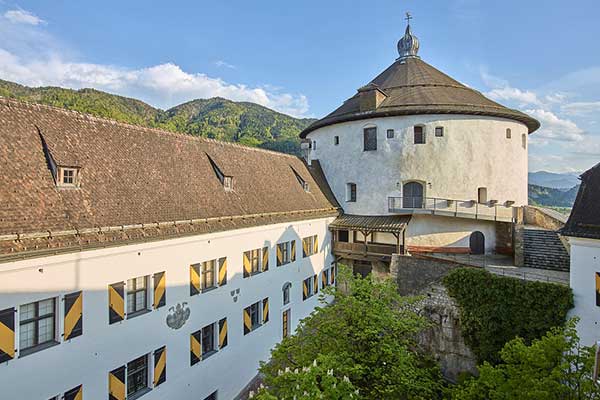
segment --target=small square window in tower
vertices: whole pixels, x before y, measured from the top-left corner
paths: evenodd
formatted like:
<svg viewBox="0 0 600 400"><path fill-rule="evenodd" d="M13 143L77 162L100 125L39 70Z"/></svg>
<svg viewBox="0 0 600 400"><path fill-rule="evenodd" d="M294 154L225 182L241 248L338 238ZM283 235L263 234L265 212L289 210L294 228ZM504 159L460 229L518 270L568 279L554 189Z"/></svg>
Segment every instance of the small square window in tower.
<svg viewBox="0 0 600 400"><path fill-rule="evenodd" d="M510 139L512 135L511 133L511 129L509 128L507 128L506 131L506 138L509 139Z"/></svg>
<svg viewBox="0 0 600 400"><path fill-rule="evenodd" d="M365 128L363 132L364 140L364 151L376 151L377 149L377 129L376 127L372 127L370 128Z"/></svg>
<svg viewBox="0 0 600 400"><path fill-rule="evenodd" d="M414 129L414 144L425 144L425 135L424 128L421 126L415 126Z"/></svg>
<svg viewBox="0 0 600 400"><path fill-rule="evenodd" d="M354 183L347 183L347 187L346 200L348 202L356 202L356 184Z"/></svg>
<svg viewBox="0 0 600 400"><path fill-rule="evenodd" d="M334 136L334 145L339 145L339 136Z"/></svg>
<svg viewBox="0 0 600 400"><path fill-rule="evenodd" d="M444 128L442 127L436 127L435 130L435 136L438 137L443 137L444 135Z"/></svg>
<svg viewBox="0 0 600 400"><path fill-rule="evenodd" d="M387 138L389 139L393 139L395 134L394 129L388 129L387 132Z"/></svg>

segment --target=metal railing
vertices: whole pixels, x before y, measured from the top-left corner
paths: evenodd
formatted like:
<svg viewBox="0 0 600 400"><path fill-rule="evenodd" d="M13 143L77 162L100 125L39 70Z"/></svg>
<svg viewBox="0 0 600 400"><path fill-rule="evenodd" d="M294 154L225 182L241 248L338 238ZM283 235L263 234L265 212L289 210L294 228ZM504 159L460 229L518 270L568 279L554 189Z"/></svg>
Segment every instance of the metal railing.
<svg viewBox="0 0 600 400"><path fill-rule="evenodd" d="M407 196L403 197L388 197L388 211L391 213L417 212L423 210L433 214L448 215L470 218L491 220L508 221L513 221L513 207L490 202L486 203L479 203L474 200L460 200L430 197L412 196Z"/></svg>

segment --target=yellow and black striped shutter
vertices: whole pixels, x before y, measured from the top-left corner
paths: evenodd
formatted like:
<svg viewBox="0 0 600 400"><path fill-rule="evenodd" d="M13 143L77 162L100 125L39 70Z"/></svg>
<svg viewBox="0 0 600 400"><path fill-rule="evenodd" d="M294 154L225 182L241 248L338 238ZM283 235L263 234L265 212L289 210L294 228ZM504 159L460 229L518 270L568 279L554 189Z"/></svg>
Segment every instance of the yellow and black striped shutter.
<svg viewBox="0 0 600 400"><path fill-rule="evenodd" d="M330 278L330 283L333 285L335 283L335 279L336 267L334 263L331 267Z"/></svg>
<svg viewBox="0 0 600 400"><path fill-rule="evenodd" d="M308 248L308 243L307 238L303 238L305 239L302 239L303 257L307 257L309 253Z"/></svg>
<svg viewBox="0 0 600 400"><path fill-rule="evenodd" d="M328 284L327 275L326 276L325 271L324 269L321 273L322 281L322 288L324 289L327 285Z"/></svg>
<svg viewBox="0 0 600 400"><path fill-rule="evenodd" d="M596 305L599 306L600 306L600 272L596 272L595 282L596 292Z"/></svg>
<svg viewBox="0 0 600 400"><path fill-rule="evenodd" d="M202 357L201 342L201 329L200 331L195 332L190 335L190 365L194 365L201 361Z"/></svg>
<svg viewBox="0 0 600 400"><path fill-rule="evenodd" d="M228 333L227 318L224 318L219 321L219 348L221 349L227 346L228 342Z"/></svg>
<svg viewBox="0 0 600 400"><path fill-rule="evenodd" d="M164 346L154 351L154 386L156 387L165 382L166 380L166 360L167 362L166 346Z"/></svg>
<svg viewBox="0 0 600 400"><path fill-rule="evenodd" d="M123 320L125 315L124 302L124 282L120 282L109 285L109 323L112 324Z"/></svg>
<svg viewBox="0 0 600 400"><path fill-rule="evenodd" d="M125 379L125 365L118 368L109 372L109 400L125 400L126 396Z"/></svg>
<svg viewBox="0 0 600 400"><path fill-rule="evenodd" d="M286 245L284 244L278 244L277 243L276 248L277 266L281 266L283 263L283 258L282 251L281 249L282 245Z"/></svg>
<svg viewBox="0 0 600 400"><path fill-rule="evenodd" d="M303 300L306 300L308 296L308 280L304 280L303 283Z"/></svg>
<svg viewBox="0 0 600 400"><path fill-rule="evenodd" d="M64 393L64 400L83 400L83 387L84 386L80 385L76 387Z"/></svg>
<svg viewBox="0 0 600 400"><path fill-rule="evenodd" d="M200 265L198 264L192 264L194 265L190 265L190 296L196 295L200 293Z"/></svg>
<svg viewBox="0 0 600 400"><path fill-rule="evenodd" d="M245 278L250 276L251 274L251 266L250 261L249 252L244 252L243 255L243 277Z"/></svg>
<svg viewBox="0 0 600 400"><path fill-rule="evenodd" d="M269 268L269 249L268 247L264 247L262 250L262 271L267 271Z"/></svg>
<svg viewBox="0 0 600 400"><path fill-rule="evenodd" d="M316 235L314 236L313 249L313 254L317 254L319 251L318 236Z"/></svg>
<svg viewBox="0 0 600 400"><path fill-rule="evenodd" d="M294 262L296 259L296 240L292 240L291 243L291 262Z"/></svg>
<svg viewBox="0 0 600 400"><path fill-rule="evenodd" d="M318 292L319 288L318 275L314 275L313 278L313 294L319 293Z"/></svg>
<svg viewBox="0 0 600 400"><path fill-rule="evenodd" d="M252 331L252 322L251 320L249 307L248 307L243 310L244 334L245 335Z"/></svg>
<svg viewBox="0 0 600 400"><path fill-rule="evenodd" d="M64 300L64 340L68 340L82 335L83 331L83 322L82 318L83 300L82 291L65 295Z"/></svg>
<svg viewBox="0 0 600 400"><path fill-rule="evenodd" d="M218 282L219 286L224 286L227 282L227 257L223 257L218 260L219 268L219 273Z"/></svg>
<svg viewBox="0 0 600 400"><path fill-rule="evenodd" d="M263 299L262 303L263 307L263 324L268 322L269 320L269 299L268 297L264 299Z"/></svg>
<svg viewBox="0 0 600 400"><path fill-rule="evenodd" d="M4 362L13 359L15 355L15 308L11 308L0 311L0 362Z"/></svg>
<svg viewBox="0 0 600 400"><path fill-rule="evenodd" d="M155 274L154 274L153 278L154 282L154 301L153 306L155 310L166 305L166 277L165 272L160 272Z"/></svg>

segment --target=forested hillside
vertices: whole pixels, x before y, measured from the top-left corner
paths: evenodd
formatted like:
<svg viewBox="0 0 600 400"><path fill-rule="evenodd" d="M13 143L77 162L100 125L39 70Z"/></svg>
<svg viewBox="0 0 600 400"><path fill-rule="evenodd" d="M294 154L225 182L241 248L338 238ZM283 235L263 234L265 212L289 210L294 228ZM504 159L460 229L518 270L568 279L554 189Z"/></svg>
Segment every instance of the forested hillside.
<svg viewBox="0 0 600 400"><path fill-rule="evenodd" d="M580 185L575 186L570 189L566 190L557 189L529 184L529 203L533 205L560 207L572 207L576 197Z"/></svg>
<svg viewBox="0 0 600 400"><path fill-rule="evenodd" d="M309 119L298 119L272 110L254 103L230 101L222 98L198 99L179 105L167 110L158 109L138 100L111 94L93 89L72 90L54 87L31 88L10 82L0 80L0 96L51 105L129 123L228 141L240 142L247 145L266 148L293 154L299 154L299 132L315 120Z"/></svg>

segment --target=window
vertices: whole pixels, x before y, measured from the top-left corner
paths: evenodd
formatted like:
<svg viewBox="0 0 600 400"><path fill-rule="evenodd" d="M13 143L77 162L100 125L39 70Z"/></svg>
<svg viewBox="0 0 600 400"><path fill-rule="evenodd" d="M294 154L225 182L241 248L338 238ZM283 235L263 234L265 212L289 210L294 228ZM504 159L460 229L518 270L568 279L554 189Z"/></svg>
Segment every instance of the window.
<svg viewBox="0 0 600 400"><path fill-rule="evenodd" d="M435 130L435 136L438 137L443 137L444 135L444 128L442 127L436 127Z"/></svg>
<svg viewBox="0 0 600 400"><path fill-rule="evenodd" d="M347 230L340 230L338 231L337 232L337 241L340 242L349 242L349 231Z"/></svg>
<svg viewBox="0 0 600 400"><path fill-rule="evenodd" d="M349 202L356 202L356 184L354 183L347 183L346 186L346 201Z"/></svg>
<svg viewBox="0 0 600 400"><path fill-rule="evenodd" d="M277 266L281 266L295 261L295 249L296 251L295 241L290 241L277 244Z"/></svg>
<svg viewBox="0 0 600 400"><path fill-rule="evenodd" d="M265 247L261 249L256 249L247 251L243 253L243 277L246 278L259 273L267 271L269 266L269 247Z"/></svg>
<svg viewBox="0 0 600 400"><path fill-rule="evenodd" d="M144 276L128 280L127 283L127 318L133 317L147 310L147 286L148 276Z"/></svg>
<svg viewBox="0 0 600 400"><path fill-rule="evenodd" d="M311 297L317 293L318 289L319 288L315 285L318 285L318 280L317 275L315 275L308 278L303 281L303 300L305 300Z"/></svg>
<svg viewBox="0 0 600 400"><path fill-rule="evenodd" d="M315 150L317 149L317 144L316 140L312 142L314 143L313 144L312 149Z"/></svg>
<svg viewBox="0 0 600 400"><path fill-rule="evenodd" d="M522 134L522 145L523 149L526 149L527 145L527 136L526 134Z"/></svg>
<svg viewBox="0 0 600 400"><path fill-rule="evenodd" d="M377 150L377 129L376 127L372 127L370 128L365 128L363 132L364 140L364 151L373 151Z"/></svg>
<svg viewBox="0 0 600 400"><path fill-rule="evenodd" d="M512 135L511 134L511 130L512 129L508 128L506 130L506 138L509 139L510 139Z"/></svg>
<svg viewBox="0 0 600 400"><path fill-rule="evenodd" d="M267 323L269 319L269 299L268 297L259 302L254 303L243 310L244 336L261 326Z"/></svg>
<svg viewBox="0 0 600 400"><path fill-rule="evenodd" d="M27 354L31 351L51 343L56 343L56 298L52 298L31 303L20 306L19 318L20 322L20 345L21 355Z"/></svg>
<svg viewBox="0 0 600 400"><path fill-rule="evenodd" d="M201 340L202 348L202 354L203 358L207 357L211 355L216 351L215 344L215 323L214 323L202 328L202 336Z"/></svg>
<svg viewBox="0 0 600 400"><path fill-rule="evenodd" d="M140 394L149 388L148 383L148 355L145 355L132 361L127 364L127 397L128 397Z"/></svg>
<svg viewBox="0 0 600 400"><path fill-rule="evenodd" d="M215 280L215 270L216 260L209 260L211 261L206 261L202 263L201 280L201 289L204 290L211 288L216 287Z"/></svg>
<svg viewBox="0 0 600 400"><path fill-rule="evenodd" d="M339 136L334 136L334 145L339 145Z"/></svg>
<svg viewBox="0 0 600 400"><path fill-rule="evenodd" d="M217 391L214 392L209 395L209 396L204 399L205 400L217 400Z"/></svg>
<svg viewBox="0 0 600 400"><path fill-rule="evenodd" d="M285 338L289 336L290 328L290 309L288 309L282 312L282 337Z"/></svg>
<svg viewBox="0 0 600 400"><path fill-rule="evenodd" d="M251 272L254 273L260 272L260 249L256 249L248 252L249 254L250 261L251 265Z"/></svg>
<svg viewBox="0 0 600 400"><path fill-rule="evenodd" d="M302 239L303 251L303 257L307 257L312 255L318 253L318 239L317 234L313 236L307 237Z"/></svg>
<svg viewBox="0 0 600 400"><path fill-rule="evenodd" d="M403 208L423 208L423 199L424 201L423 192L423 185L418 182L408 182L403 185L403 195L402 200Z"/></svg>
<svg viewBox="0 0 600 400"><path fill-rule="evenodd" d="M223 179L223 185L225 190L228 191L232 191L233 189L233 178L229 176L224 176Z"/></svg>
<svg viewBox="0 0 600 400"><path fill-rule="evenodd" d="M60 167L58 169L58 186L67 187L76 187L78 184L78 168Z"/></svg>
<svg viewBox="0 0 600 400"><path fill-rule="evenodd" d="M291 284L290 282L286 282L283 287L282 289L283 295L283 303L284 305L289 304L290 300L290 292Z"/></svg>
<svg viewBox="0 0 600 400"><path fill-rule="evenodd" d="M485 187L482 187L478 188L478 203L482 204L486 204L487 202L487 190Z"/></svg>
<svg viewBox="0 0 600 400"><path fill-rule="evenodd" d="M394 129L388 129L386 133L387 138L390 139L394 138L394 133L395 135Z"/></svg>
<svg viewBox="0 0 600 400"><path fill-rule="evenodd" d="M324 269L322 272L322 288L324 288L330 285L331 270L329 269Z"/></svg>
<svg viewBox="0 0 600 400"><path fill-rule="evenodd" d="M252 329L254 329L260 325L260 302L258 302L253 304L249 307L250 309L250 317Z"/></svg>
<svg viewBox="0 0 600 400"><path fill-rule="evenodd" d="M415 126L414 129L414 144L425 144L425 137L424 128L421 126Z"/></svg>
<svg viewBox="0 0 600 400"><path fill-rule="evenodd" d="M596 297L596 306L599 306L600 308L600 272L596 272L595 275L595 279Z"/></svg>

